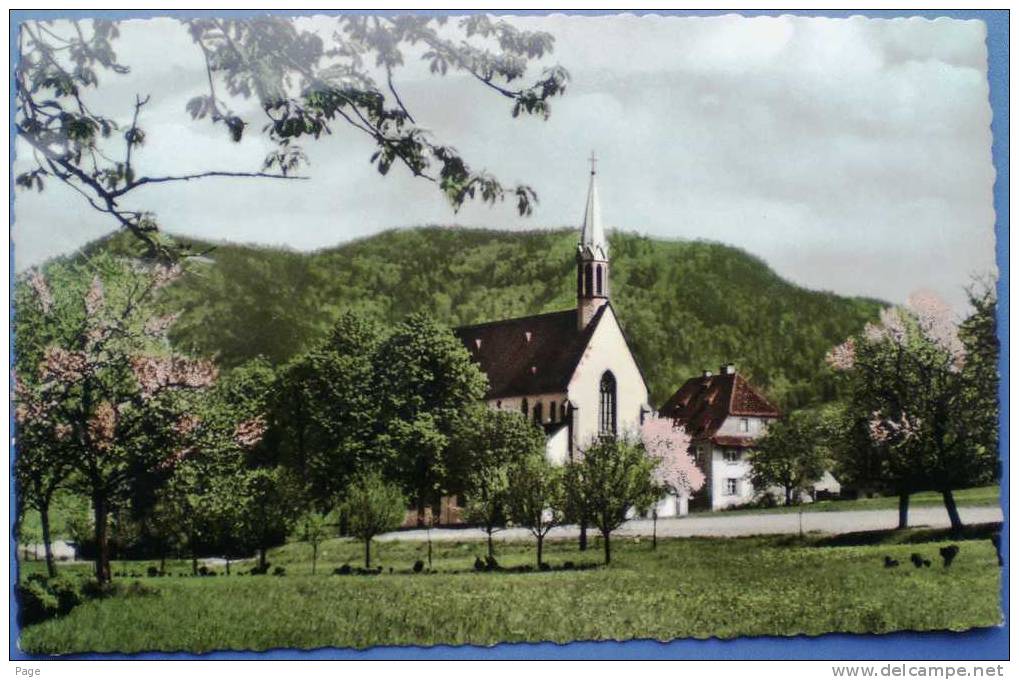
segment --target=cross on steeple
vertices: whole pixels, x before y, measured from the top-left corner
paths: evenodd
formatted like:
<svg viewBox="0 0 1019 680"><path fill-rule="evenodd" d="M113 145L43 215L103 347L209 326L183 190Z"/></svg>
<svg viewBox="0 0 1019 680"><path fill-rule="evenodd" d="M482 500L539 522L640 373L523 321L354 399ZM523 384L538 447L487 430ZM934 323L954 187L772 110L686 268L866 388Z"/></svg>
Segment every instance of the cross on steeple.
<svg viewBox="0 0 1019 680"><path fill-rule="evenodd" d="M592 150L590 158L588 159L591 164L591 175L596 175L596 168L597 158L593 150Z"/></svg>

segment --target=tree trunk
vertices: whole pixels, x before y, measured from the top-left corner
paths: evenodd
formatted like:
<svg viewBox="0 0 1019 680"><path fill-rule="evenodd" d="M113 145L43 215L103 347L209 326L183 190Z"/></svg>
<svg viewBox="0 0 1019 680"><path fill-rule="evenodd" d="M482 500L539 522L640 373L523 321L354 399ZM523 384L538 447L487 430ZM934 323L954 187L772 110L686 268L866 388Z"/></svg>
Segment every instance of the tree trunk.
<svg viewBox="0 0 1019 680"><path fill-rule="evenodd" d="M655 551L657 547L657 519L658 517L657 510L653 510L652 513L653 525L652 548Z"/></svg>
<svg viewBox="0 0 1019 680"><path fill-rule="evenodd" d="M93 498L95 521L95 536L97 553L95 567L96 578L101 585L111 582L111 575L109 555L109 548L107 538L108 509L105 498L100 494L95 494Z"/></svg>
<svg viewBox="0 0 1019 680"><path fill-rule="evenodd" d="M425 502L423 496L419 494L417 501L417 526L420 527L425 526Z"/></svg>
<svg viewBox="0 0 1019 680"><path fill-rule="evenodd" d="M785 506L792 506L792 488L787 486L785 489Z"/></svg>
<svg viewBox="0 0 1019 680"><path fill-rule="evenodd" d="M166 563L166 549L164 545L161 551L160 558L160 564L159 571L161 575L166 573L165 567Z"/></svg>
<svg viewBox="0 0 1019 680"><path fill-rule="evenodd" d="M267 570L267 564L266 553L267 551L265 546L259 546L259 568L264 574Z"/></svg>
<svg viewBox="0 0 1019 680"><path fill-rule="evenodd" d="M370 559L371 561L370 548L371 538L365 538L365 568L368 569L370 568Z"/></svg>
<svg viewBox="0 0 1019 680"><path fill-rule="evenodd" d="M579 551L586 551L588 542L586 521L586 517L580 517Z"/></svg>
<svg viewBox="0 0 1019 680"><path fill-rule="evenodd" d="M432 552L431 529L430 524L427 530L427 556L428 566L430 570L432 567Z"/></svg>
<svg viewBox="0 0 1019 680"><path fill-rule="evenodd" d="M963 526L951 489L942 491L943 500L948 514L953 531L957 531L962 530Z"/></svg>
<svg viewBox="0 0 1019 680"><path fill-rule="evenodd" d="M602 531L604 546L604 564L609 566L611 557L610 540L610 532L606 531Z"/></svg>
<svg viewBox="0 0 1019 680"><path fill-rule="evenodd" d="M540 534L537 537L537 566L540 571L542 563L543 546L543 542L544 536Z"/></svg>
<svg viewBox="0 0 1019 680"><path fill-rule="evenodd" d="M231 571L230 572L231 562L229 556L228 555L225 559L225 567L226 575L230 575Z"/></svg>
<svg viewBox="0 0 1019 680"><path fill-rule="evenodd" d="M315 575L316 571L317 559L318 545L313 543L312 550L313 548L312 565L312 575Z"/></svg>
<svg viewBox="0 0 1019 680"><path fill-rule="evenodd" d="M910 499L910 494L907 492L900 492L898 498L898 529L904 529L908 528L908 514Z"/></svg>
<svg viewBox="0 0 1019 680"><path fill-rule="evenodd" d="M56 575L56 569L51 546L49 507L49 499L46 498L39 509L46 564L48 576L53 579Z"/></svg>
<svg viewBox="0 0 1019 680"><path fill-rule="evenodd" d="M487 538L488 554L489 558L494 558L494 554L493 539L492 535L493 533L493 527L487 527Z"/></svg>

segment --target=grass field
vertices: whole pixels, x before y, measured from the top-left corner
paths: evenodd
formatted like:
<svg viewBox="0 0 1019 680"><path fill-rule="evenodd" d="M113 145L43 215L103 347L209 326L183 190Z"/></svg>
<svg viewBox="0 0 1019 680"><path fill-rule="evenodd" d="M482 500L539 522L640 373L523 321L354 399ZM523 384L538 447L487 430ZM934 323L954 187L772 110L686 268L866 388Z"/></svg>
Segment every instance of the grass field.
<svg viewBox="0 0 1019 680"><path fill-rule="evenodd" d="M22 650L40 654L156 650L164 651L261 650L270 648L365 647L380 645L493 644L502 641L569 641L573 640L815 634L830 632L878 633L899 630L963 629L1000 624L999 569L987 526L971 528L951 569L941 568L936 549L949 541L944 530L915 530L826 537L820 535L723 539L673 539L660 541L655 552L646 540L616 540L612 566L600 567L597 541L587 553L577 551L575 542L552 542L545 558L555 569L568 560L590 568L526 573L474 573L474 556L483 554L482 543L436 543L431 573L413 574L410 565L425 556L425 544L394 542L375 546L384 573L374 576L342 576L330 574L341 563L359 564L362 546L342 539L325 543L317 575L310 575L310 548L293 543L270 553L272 565L286 567L286 576L237 575L250 565L235 565L233 576L185 577L186 563L171 563L169 577L137 579L159 591L146 596L121 596L87 602L65 617L28 627L21 634ZM504 567L533 563L533 545L525 543L500 544L498 556ZM150 563L115 563L114 573L143 574ZM934 561L932 568L914 569L908 558L915 551ZM885 554L900 561L898 569L883 568ZM87 564L63 567L86 573ZM26 572L40 569L39 563L27 563Z"/></svg>
<svg viewBox="0 0 1019 680"><path fill-rule="evenodd" d="M805 512L829 512L875 510L898 509L898 498L894 496L883 496L885 497L863 498L855 500L840 500L820 501L799 506L726 510L720 511L720 516L740 514L762 514L798 512L802 509ZM953 494L958 506L1000 506L1000 489L998 484L959 490ZM943 506L943 499L939 492L926 491L913 494L910 500L910 508L920 507Z"/></svg>

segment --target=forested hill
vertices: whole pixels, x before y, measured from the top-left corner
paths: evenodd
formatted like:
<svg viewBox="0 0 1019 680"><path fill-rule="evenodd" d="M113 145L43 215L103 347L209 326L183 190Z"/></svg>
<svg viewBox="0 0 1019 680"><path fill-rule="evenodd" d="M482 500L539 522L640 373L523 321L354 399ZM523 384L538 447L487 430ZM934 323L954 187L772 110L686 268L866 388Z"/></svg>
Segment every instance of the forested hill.
<svg viewBox="0 0 1019 680"><path fill-rule="evenodd" d="M452 326L564 309L575 305L575 229L517 232L456 228L429 227L393 231L308 254L269 248L216 243L208 262L174 288L185 311L172 339L183 348L217 356L226 367L261 354L278 363L319 340L340 312L354 307L390 323L416 310L427 310ZM760 260L740 250L715 243L659 240L628 233L613 233L611 239L613 303L651 387L653 406L659 406L685 379L730 360L786 408L831 398L833 388L822 361L827 350L877 315L880 302L806 290L784 281ZM118 237L93 245L121 250L132 247L129 238Z"/></svg>

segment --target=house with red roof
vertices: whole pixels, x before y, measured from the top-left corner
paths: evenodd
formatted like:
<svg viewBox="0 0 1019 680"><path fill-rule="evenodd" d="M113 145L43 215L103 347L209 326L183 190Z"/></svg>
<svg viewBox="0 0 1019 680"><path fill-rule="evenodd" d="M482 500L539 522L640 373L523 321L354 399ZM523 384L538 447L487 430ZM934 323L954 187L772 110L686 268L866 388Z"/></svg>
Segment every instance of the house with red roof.
<svg viewBox="0 0 1019 680"><path fill-rule="evenodd" d="M717 375L705 370L701 376L687 380L661 407L660 415L673 418L675 425L684 427L691 438L694 458L706 477L705 488L690 501L693 506L716 510L751 502L761 493L772 489L756 489L751 482L752 469L746 453L764 435L769 424L781 416L780 410L743 376L738 373L734 364L728 362L720 367ZM814 489L838 493L840 486L827 471L823 478L814 485ZM809 501L808 495L802 500Z"/></svg>
<svg viewBox="0 0 1019 680"><path fill-rule="evenodd" d="M714 510L750 502L758 494L750 480L751 469L745 454L764 433L769 423L782 416L780 410L738 372L732 363L721 365L718 375L706 370L698 377L687 380L660 409L661 416L670 417L691 436L695 460L707 478L704 489L693 499L692 504Z"/></svg>

